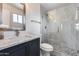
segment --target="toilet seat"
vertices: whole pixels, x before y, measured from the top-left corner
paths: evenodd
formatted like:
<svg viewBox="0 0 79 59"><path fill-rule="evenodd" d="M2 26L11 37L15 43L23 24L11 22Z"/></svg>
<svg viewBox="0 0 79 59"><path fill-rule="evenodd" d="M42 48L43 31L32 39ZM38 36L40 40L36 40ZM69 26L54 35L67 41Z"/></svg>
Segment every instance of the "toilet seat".
<svg viewBox="0 0 79 59"><path fill-rule="evenodd" d="M46 43L42 43L40 46L41 49L45 51L49 51L47 52L52 51L53 51L53 48L50 44Z"/></svg>

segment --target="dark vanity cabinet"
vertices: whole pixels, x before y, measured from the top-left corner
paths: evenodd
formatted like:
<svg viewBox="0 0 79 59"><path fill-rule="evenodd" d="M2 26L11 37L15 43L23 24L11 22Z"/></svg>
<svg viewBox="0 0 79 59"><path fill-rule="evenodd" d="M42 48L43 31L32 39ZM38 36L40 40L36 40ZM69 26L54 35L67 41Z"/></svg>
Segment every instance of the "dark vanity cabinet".
<svg viewBox="0 0 79 59"><path fill-rule="evenodd" d="M40 38L37 38L31 41L20 44L17 45L6 49L0 51L0 56L40 56Z"/></svg>
<svg viewBox="0 0 79 59"><path fill-rule="evenodd" d="M29 52L29 56L37 56L35 55L39 56L40 54L40 41L38 40L34 41L34 40L31 42L29 42L29 46L30 44L29 48L30 48ZM38 41L39 41L39 42L38 43ZM39 46L38 47L38 45L39 45Z"/></svg>

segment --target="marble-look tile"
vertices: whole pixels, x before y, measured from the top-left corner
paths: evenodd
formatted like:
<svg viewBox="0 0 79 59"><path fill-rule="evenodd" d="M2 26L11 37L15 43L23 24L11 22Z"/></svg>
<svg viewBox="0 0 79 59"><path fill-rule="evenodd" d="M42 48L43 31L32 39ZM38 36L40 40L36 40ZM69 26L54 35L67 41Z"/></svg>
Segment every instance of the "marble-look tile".
<svg viewBox="0 0 79 59"><path fill-rule="evenodd" d="M56 30L54 33L53 31L50 27L51 27L53 26L52 23L54 22L51 22L49 23L48 24L49 26L48 27L48 31L46 37L47 35L46 39L47 37L48 43L52 45L54 49L55 50L51 52L51 55L54 56L74 56L78 55L76 47L76 41L77 43L76 36L74 30L74 26L73 28L74 22L74 17L76 9L75 11L76 6L75 8L76 5L74 4L69 4L69 5L62 7L56 10L55 8L56 12L55 10L56 14L52 14L56 16L55 20L56 19L57 19L57 23L60 24L62 24L62 29L60 31L56 32ZM57 28L55 26L54 29L55 31L55 27L57 31ZM50 24L51 23L51 26L50 25Z"/></svg>

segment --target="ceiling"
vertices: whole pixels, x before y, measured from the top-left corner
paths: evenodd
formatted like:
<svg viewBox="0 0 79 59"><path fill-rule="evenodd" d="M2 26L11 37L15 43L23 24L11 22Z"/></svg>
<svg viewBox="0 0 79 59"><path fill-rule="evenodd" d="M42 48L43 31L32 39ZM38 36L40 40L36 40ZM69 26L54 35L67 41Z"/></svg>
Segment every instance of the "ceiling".
<svg viewBox="0 0 79 59"><path fill-rule="evenodd" d="M68 4L66 3L41 3L41 6L46 9L44 10L47 11L51 10L55 8L57 8L61 6Z"/></svg>

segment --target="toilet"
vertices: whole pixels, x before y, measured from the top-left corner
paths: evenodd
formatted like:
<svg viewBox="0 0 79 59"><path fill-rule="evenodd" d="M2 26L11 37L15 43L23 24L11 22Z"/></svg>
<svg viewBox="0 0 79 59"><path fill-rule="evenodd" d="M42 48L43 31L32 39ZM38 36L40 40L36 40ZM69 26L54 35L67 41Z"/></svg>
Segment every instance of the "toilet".
<svg viewBox="0 0 79 59"><path fill-rule="evenodd" d="M40 46L41 51L39 52L41 52L41 56L50 56L50 52L53 51L53 46L47 43L41 43Z"/></svg>

